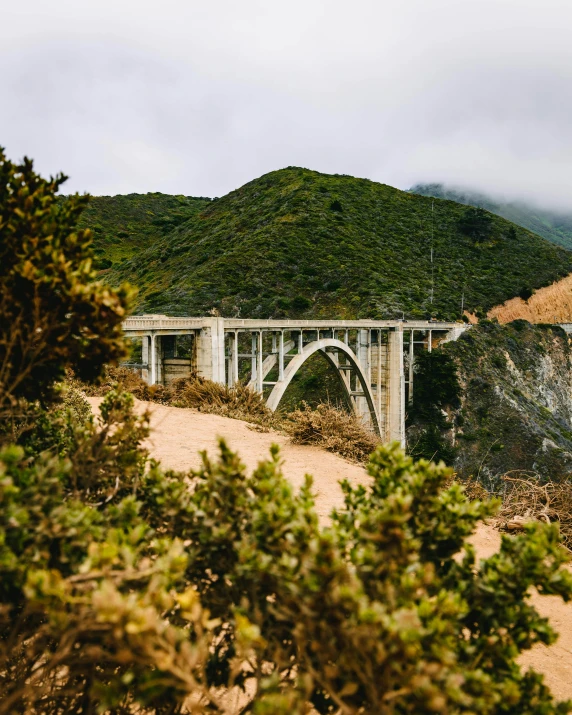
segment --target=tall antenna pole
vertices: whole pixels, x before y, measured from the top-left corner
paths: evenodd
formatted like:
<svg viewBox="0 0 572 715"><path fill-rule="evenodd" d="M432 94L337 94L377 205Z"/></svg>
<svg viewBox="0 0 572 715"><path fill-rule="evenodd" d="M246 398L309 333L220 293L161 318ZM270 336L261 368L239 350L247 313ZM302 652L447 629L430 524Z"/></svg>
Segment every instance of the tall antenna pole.
<svg viewBox="0 0 572 715"><path fill-rule="evenodd" d="M432 210L431 233L431 249L430 253L431 267L431 280L430 301L431 305L433 303L434 289L434 252L433 248L434 240L434 200L432 200Z"/></svg>

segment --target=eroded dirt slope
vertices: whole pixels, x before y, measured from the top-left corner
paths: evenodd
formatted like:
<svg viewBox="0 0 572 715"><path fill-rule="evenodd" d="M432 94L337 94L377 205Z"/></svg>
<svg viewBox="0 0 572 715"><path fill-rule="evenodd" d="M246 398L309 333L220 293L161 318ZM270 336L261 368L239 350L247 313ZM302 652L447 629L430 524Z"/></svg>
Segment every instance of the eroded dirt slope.
<svg viewBox="0 0 572 715"><path fill-rule="evenodd" d="M572 322L572 273L548 286L539 289L526 301L519 297L513 298L491 309L488 313L488 318L497 318L500 323L506 323L518 319L523 319L533 323L559 323Z"/></svg>

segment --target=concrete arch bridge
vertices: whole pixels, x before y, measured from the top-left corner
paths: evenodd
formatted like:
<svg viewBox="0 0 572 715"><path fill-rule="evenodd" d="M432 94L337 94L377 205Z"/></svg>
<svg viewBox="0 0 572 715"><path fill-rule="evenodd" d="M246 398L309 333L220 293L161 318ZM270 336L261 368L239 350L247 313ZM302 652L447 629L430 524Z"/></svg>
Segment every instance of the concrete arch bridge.
<svg viewBox="0 0 572 715"><path fill-rule="evenodd" d="M141 339L140 362L126 364L139 371L149 384L167 383L192 371L213 381L231 386L240 381L246 382L254 389L264 395L269 408L276 411L288 386L302 365L315 353L320 352L335 369L349 401L357 415L386 441L398 440L404 445L406 404L413 396L415 355L421 350L427 350L444 341L456 340L467 327L464 323L421 321L340 320L269 320L210 318L178 318L159 315L144 315L129 317L122 325L127 338Z"/></svg>

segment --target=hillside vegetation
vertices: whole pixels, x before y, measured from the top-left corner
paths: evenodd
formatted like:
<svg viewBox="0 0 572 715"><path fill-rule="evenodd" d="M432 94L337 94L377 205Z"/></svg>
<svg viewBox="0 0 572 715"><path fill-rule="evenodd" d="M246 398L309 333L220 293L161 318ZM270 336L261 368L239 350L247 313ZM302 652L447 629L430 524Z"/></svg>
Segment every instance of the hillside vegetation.
<svg viewBox="0 0 572 715"><path fill-rule="evenodd" d="M79 222L79 227L90 227L94 234L94 244L97 268L105 269L135 256L140 250L148 248L163 237L167 233L194 214L204 209L211 199L167 195L159 193L149 193L144 195L138 194L92 197Z"/></svg>
<svg viewBox="0 0 572 715"><path fill-rule="evenodd" d="M512 296L549 284L572 271L572 254L499 217L487 214L486 232L471 231L464 206L448 201L438 202L363 179L325 174L298 168L288 168L265 175L214 201L157 195L119 197L95 200L83 223L95 228L95 248L101 261L110 261L105 279L117 284L126 279L140 288L137 310L175 315L213 312L224 316L257 317L313 316L359 318L430 317L460 319L463 294L465 308L481 314Z"/></svg>
<svg viewBox="0 0 572 715"><path fill-rule="evenodd" d="M430 184L419 184L410 189L415 194L451 200L459 203L483 208L533 232L554 243L572 249L572 213L560 213L552 210L544 209L519 201L508 202L474 191L453 188L437 183Z"/></svg>

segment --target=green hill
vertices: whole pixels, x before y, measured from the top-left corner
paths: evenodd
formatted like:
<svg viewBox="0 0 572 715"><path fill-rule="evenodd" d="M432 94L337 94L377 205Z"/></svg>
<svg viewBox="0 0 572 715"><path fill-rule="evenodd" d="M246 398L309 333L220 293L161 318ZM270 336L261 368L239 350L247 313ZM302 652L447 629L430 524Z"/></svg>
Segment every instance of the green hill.
<svg viewBox="0 0 572 715"><path fill-rule="evenodd" d="M101 264L111 263L105 278L113 282L127 280L140 287L138 311L196 315L212 311L227 316L254 317L314 316L341 317L421 317L460 318L462 294L466 309L483 311L522 291L544 286L572 271L572 254L497 216L483 213L479 218L485 229L472 232L466 219L468 208L452 201L437 201L367 180L291 167L265 175L217 200L207 200L149 194L95 199L83 222L95 229L95 248Z"/></svg>
<svg viewBox="0 0 572 715"><path fill-rule="evenodd" d="M533 232L550 241L572 250L572 214L560 213L536 207L519 201L511 202L504 202L478 192L447 187L442 184L435 183L433 184L420 184L413 187L410 191L420 195L451 200L462 204L481 207Z"/></svg>
<svg viewBox="0 0 572 715"><path fill-rule="evenodd" d="M140 250L148 248L161 240L163 236L188 218L204 209L210 203L210 199L168 195L157 193L92 197L80 223L81 227L90 227L94 233L94 247L99 263L105 268L135 256Z"/></svg>

